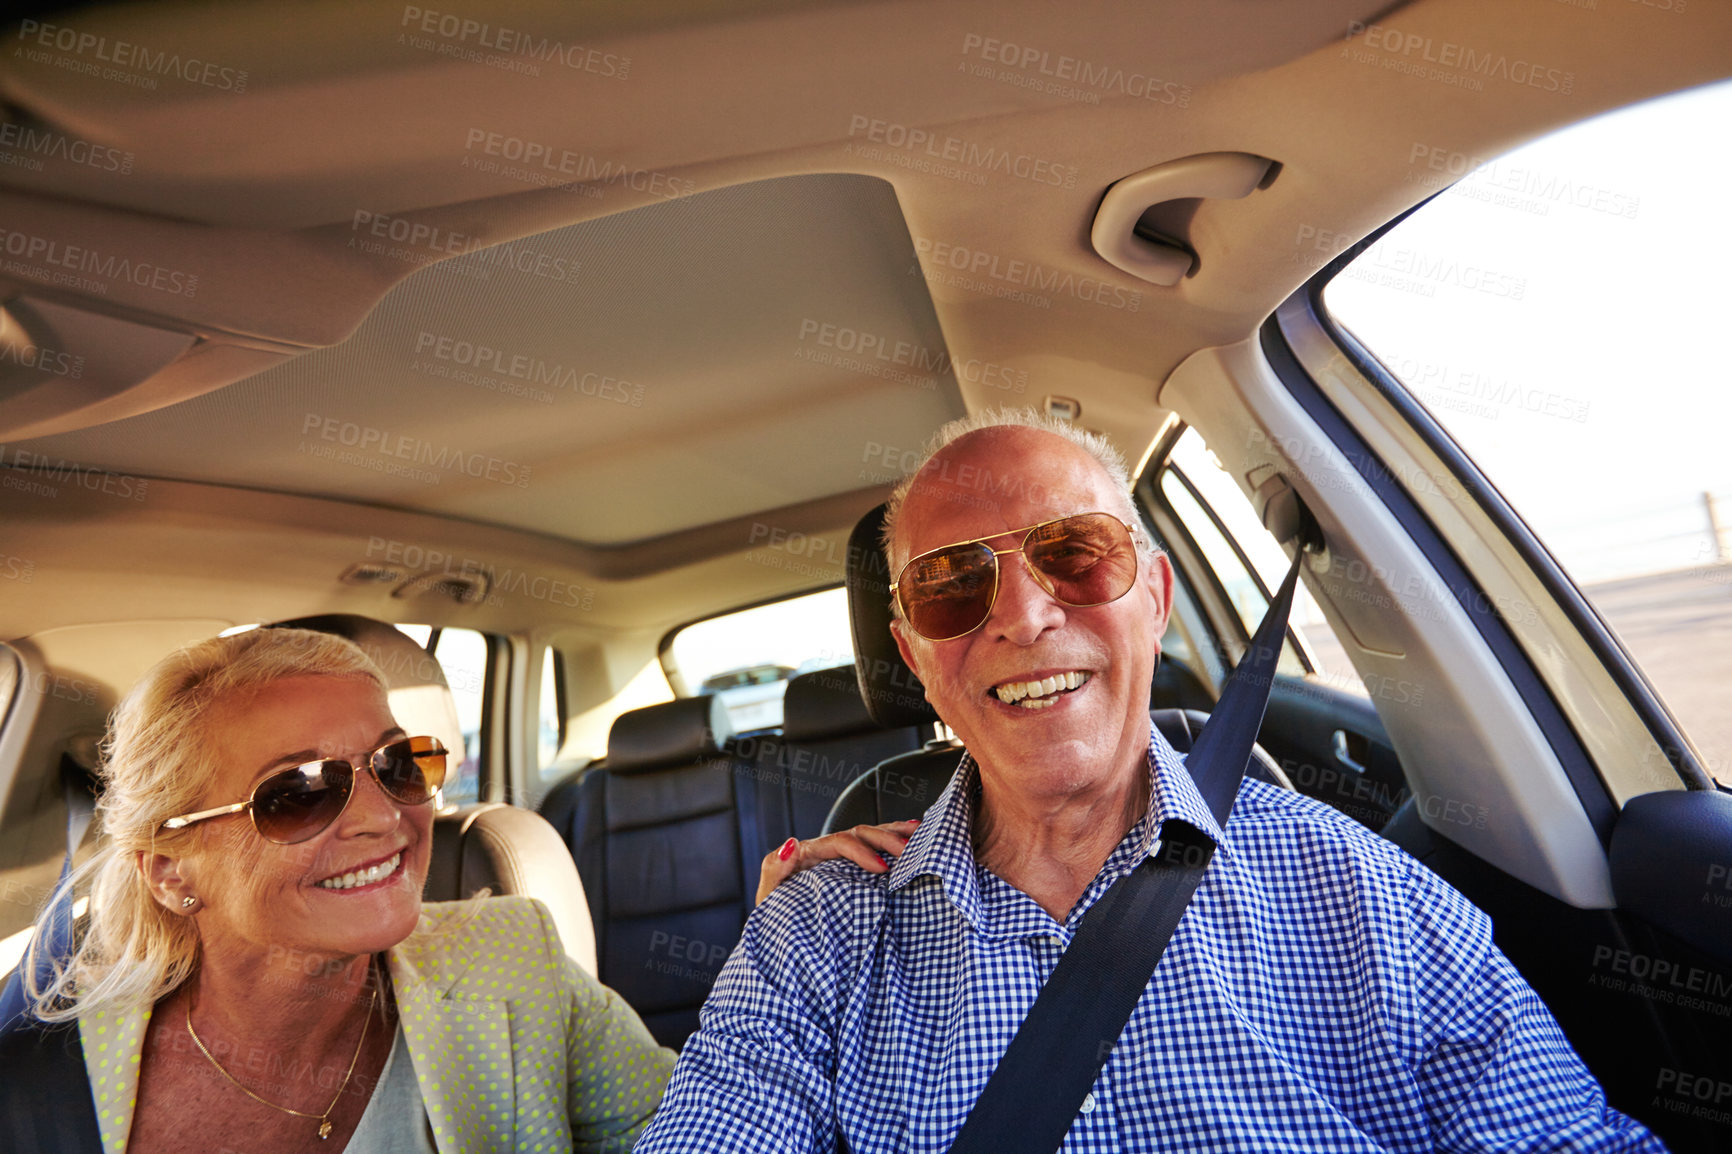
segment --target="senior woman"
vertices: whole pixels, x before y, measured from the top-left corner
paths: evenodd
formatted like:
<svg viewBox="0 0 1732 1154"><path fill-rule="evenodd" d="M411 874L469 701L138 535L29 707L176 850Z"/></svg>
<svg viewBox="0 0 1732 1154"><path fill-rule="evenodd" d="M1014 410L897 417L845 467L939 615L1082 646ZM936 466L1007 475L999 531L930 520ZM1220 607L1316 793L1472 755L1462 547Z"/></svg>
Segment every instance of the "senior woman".
<svg viewBox="0 0 1732 1154"><path fill-rule="evenodd" d="M403 732L390 713L382 674L355 644L320 632L265 628L195 644L160 662L122 702L113 719L100 806L107 843L79 873L91 878L90 922L77 950L46 987L29 989L39 1019L77 1022L104 1151L362 1151L627 1150L655 1109L673 1062L627 1005L566 957L545 908L526 898L423 904L435 794L445 775L445 753L436 740ZM766 867L765 878L842 853L884 868L870 847L900 850L899 828L807 844Z"/></svg>

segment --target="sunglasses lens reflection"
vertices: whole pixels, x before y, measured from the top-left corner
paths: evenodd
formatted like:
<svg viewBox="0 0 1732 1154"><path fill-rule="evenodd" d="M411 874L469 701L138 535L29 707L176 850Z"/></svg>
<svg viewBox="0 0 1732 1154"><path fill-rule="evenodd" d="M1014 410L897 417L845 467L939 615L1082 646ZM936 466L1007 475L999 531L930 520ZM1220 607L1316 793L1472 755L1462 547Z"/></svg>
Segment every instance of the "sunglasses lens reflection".
<svg viewBox="0 0 1732 1154"><path fill-rule="evenodd" d="M405 804L423 804L444 784L447 765L447 754L441 743L430 737L414 737L393 743L376 752L372 764L380 785L388 795Z"/></svg>
<svg viewBox="0 0 1732 1154"><path fill-rule="evenodd" d="M291 844L306 840L324 829L342 812L353 786L353 768L344 762L328 761L285 771L266 780L255 790L252 811L254 823L261 835L278 844Z"/></svg>
<svg viewBox="0 0 1732 1154"><path fill-rule="evenodd" d="M343 811L354 787L354 769L348 762L329 760L288 769L266 780L254 791L252 813L255 826L261 835L277 844L294 844L312 838L329 826ZM416 805L427 803L444 783L447 770L447 751L435 737L416 737L396 741L374 752L369 763L384 793L401 804Z"/></svg>
<svg viewBox="0 0 1732 1154"><path fill-rule="evenodd" d="M1128 532L1121 522L1101 514L1069 518L1034 530L1023 549L1032 567L1047 580L1056 598L1069 606L1086 607L1108 603L1124 595L1135 581L1137 557Z"/></svg>
<svg viewBox="0 0 1732 1154"><path fill-rule="evenodd" d="M923 636L932 639L944 639L970 631L984 621L990 609L996 587L997 562L990 549L983 544L948 548L915 560L905 572L899 585L906 615L914 629Z"/></svg>

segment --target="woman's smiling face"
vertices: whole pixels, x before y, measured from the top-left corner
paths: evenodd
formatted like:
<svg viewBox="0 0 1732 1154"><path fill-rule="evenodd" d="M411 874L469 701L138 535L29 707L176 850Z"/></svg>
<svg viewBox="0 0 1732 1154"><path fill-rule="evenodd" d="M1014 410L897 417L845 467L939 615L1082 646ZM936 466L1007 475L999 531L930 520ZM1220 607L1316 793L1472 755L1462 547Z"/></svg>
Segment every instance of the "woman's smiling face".
<svg viewBox="0 0 1732 1154"><path fill-rule="evenodd" d="M359 772L348 805L330 826L304 842L280 846L261 837L245 813L208 821L174 863L187 891L201 899L195 913L204 956L263 954L266 959L321 957L333 960L381 951L397 945L415 929L430 854L433 804L405 805L387 796L371 772ZM374 749L404 735L391 715L383 688L363 677L301 676L275 681L256 691L216 705L203 730L217 768L200 804L209 808L243 799L268 775L310 761L333 758L363 764Z"/></svg>

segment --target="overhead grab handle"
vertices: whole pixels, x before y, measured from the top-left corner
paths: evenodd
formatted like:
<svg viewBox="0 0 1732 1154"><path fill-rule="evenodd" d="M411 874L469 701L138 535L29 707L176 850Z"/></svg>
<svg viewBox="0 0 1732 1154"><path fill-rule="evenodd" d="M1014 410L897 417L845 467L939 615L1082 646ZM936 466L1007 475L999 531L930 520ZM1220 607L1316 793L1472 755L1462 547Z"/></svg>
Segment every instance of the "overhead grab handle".
<svg viewBox="0 0 1732 1154"><path fill-rule="evenodd" d="M1178 239L1150 237L1136 226L1151 207L1173 201L1196 199L1240 199L1261 186L1276 162L1246 153L1219 152L1184 157L1120 179L1107 190L1096 216L1090 238L1098 254L1119 269L1151 283L1166 286L1177 284L1190 270L1197 256Z"/></svg>

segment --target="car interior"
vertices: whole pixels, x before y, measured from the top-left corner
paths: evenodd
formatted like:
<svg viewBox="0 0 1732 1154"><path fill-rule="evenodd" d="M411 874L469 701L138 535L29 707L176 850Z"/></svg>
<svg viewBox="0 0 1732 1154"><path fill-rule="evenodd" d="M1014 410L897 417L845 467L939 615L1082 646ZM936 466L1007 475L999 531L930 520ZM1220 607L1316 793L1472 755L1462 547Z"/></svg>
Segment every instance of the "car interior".
<svg viewBox="0 0 1732 1154"><path fill-rule="evenodd" d="M1206 717L1291 555L1270 530L1297 496L1321 527L1251 772L1335 807L1415 855L1492 916L1498 943L1546 1002L1615 1105L1685 1152L1731 1146L1732 799L1627 647L1475 461L1323 301L1328 282L1440 189L1413 178L1416 141L1491 158L1598 115L1732 77L1732 6L1680 0L1238 0L666 3L272 4L249 2L43 6L6 27L0 80L0 935L18 958L70 848L86 856L102 837L68 822L88 807L106 716L147 667L176 647L229 629L298 624L356 639L386 671L398 720L466 754L446 793L428 898L524 892L548 903L569 953L627 999L665 1045L681 1044L753 906L760 859L787 838L924 813L960 756L891 643L879 526L884 499L946 420L999 407L1031 407L1106 435L1133 466L1138 513L1176 567L1175 606L1149 708L1181 749ZM700 670L675 659L682 630L818 594L846 640L797 668L742 650ZM728 704L768 683L773 724Z"/></svg>

